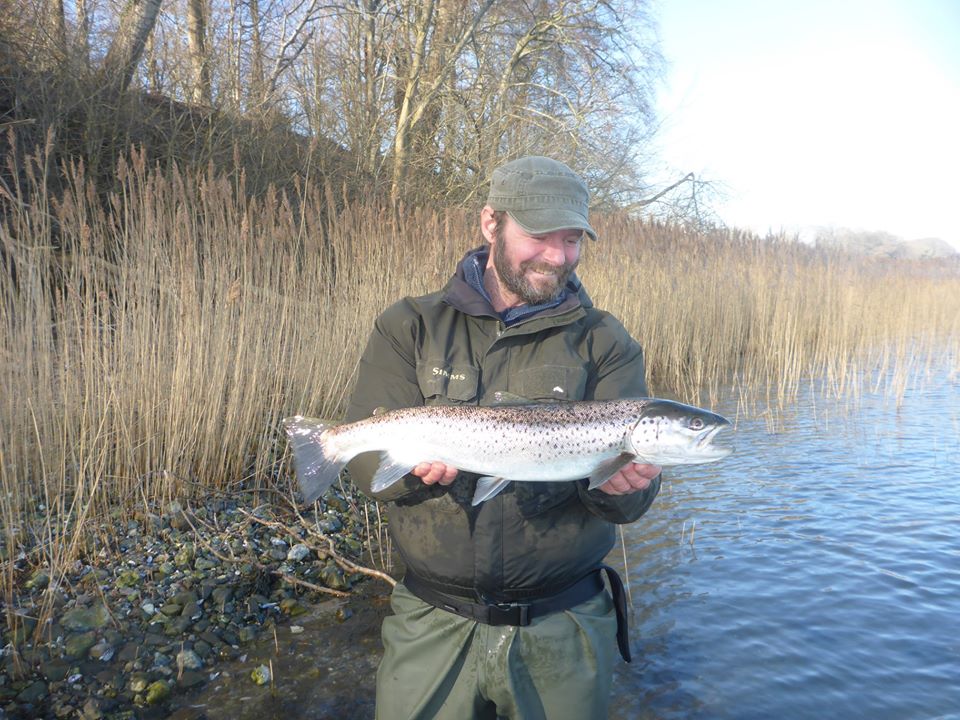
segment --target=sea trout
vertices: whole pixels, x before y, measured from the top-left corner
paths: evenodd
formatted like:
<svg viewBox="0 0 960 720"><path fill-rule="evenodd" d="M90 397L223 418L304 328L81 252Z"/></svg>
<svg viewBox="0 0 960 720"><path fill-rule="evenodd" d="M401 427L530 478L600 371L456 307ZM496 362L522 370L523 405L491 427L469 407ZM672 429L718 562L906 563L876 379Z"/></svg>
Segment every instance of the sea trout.
<svg viewBox="0 0 960 720"><path fill-rule="evenodd" d="M727 456L731 449L713 444L715 436L730 425L728 420L710 411L669 400L648 398L641 399L499 406L425 406L395 410L352 423L337 425L297 415L283 420L292 448L295 471L305 502L312 502L334 483L345 464L361 452L379 452L381 461L372 481L372 492L379 492L393 485L420 463L437 461L480 475L472 502L474 506L495 496L513 481L570 481L588 478L590 490L600 486L631 461L666 466L712 462Z"/></svg>

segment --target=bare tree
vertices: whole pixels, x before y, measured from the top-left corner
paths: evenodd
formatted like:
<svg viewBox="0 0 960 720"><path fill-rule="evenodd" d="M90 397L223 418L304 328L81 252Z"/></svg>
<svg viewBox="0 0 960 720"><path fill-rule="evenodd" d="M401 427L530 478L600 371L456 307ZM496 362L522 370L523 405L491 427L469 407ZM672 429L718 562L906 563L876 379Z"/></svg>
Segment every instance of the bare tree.
<svg viewBox="0 0 960 720"><path fill-rule="evenodd" d="M190 56L192 88L191 98L194 102L210 105L212 98L209 62L210 60L206 42L208 10L206 0L187 0L187 26Z"/></svg>
<svg viewBox="0 0 960 720"><path fill-rule="evenodd" d="M104 59L103 69L106 80L113 88L122 91L128 87L134 75L136 68L142 57L147 40L156 23L162 0L127 0L121 15L116 33Z"/></svg>

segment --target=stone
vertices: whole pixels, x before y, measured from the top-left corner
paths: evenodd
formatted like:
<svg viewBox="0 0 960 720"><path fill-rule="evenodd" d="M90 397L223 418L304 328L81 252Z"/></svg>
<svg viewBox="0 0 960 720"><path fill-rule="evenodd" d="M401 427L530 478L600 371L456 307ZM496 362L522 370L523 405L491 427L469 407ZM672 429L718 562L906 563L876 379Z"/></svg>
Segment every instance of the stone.
<svg viewBox="0 0 960 720"><path fill-rule="evenodd" d="M216 608L221 608L233 598L233 588L228 586L219 586L214 588L211 594L212 600Z"/></svg>
<svg viewBox="0 0 960 720"><path fill-rule="evenodd" d="M104 717L101 708L100 702L94 698L88 698L81 711L81 717L85 720L100 720Z"/></svg>
<svg viewBox="0 0 960 720"><path fill-rule="evenodd" d="M77 607L65 613L61 620L61 624L69 630L81 632L103 628L109 623L110 617L106 608L101 604L97 604L87 608L81 607Z"/></svg>
<svg viewBox="0 0 960 720"><path fill-rule="evenodd" d="M290 548L286 555L286 560L293 562L300 562L309 556L310 550L308 546L302 543L294 545Z"/></svg>
<svg viewBox="0 0 960 720"><path fill-rule="evenodd" d="M19 703L28 704L35 704L44 698L48 695L48 686L46 682L40 680L36 680L25 687L17 694L16 698Z"/></svg>
<svg viewBox="0 0 960 720"><path fill-rule="evenodd" d="M194 642L194 651L202 658L209 657L212 651L212 645L206 641L201 639Z"/></svg>
<svg viewBox="0 0 960 720"><path fill-rule="evenodd" d="M170 697L171 689L168 683L163 680L157 680L150 684L146 689L146 701L148 705L156 705L165 701Z"/></svg>
<svg viewBox="0 0 960 720"><path fill-rule="evenodd" d="M241 628L238 635L239 642L245 644L251 642L256 639L258 632L256 626L249 625Z"/></svg>
<svg viewBox="0 0 960 720"><path fill-rule="evenodd" d="M66 678L70 668L70 664L61 660L51 660L40 665L40 670L47 680L54 682L59 682Z"/></svg>
<svg viewBox="0 0 960 720"><path fill-rule="evenodd" d="M135 672L130 675L127 684L128 689L135 693L140 693L145 691L150 682L149 677L146 673L140 672Z"/></svg>
<svg viewBox="0 0 960 720"><path fill-rule="evenodd" d="M279 602L280 610L285 614L291 617L296 617L307 612L307 610L294 598L285 598Z"/></svg>
<svg viewBox="0 0 960 720"><path fill-rule="evenodd" d="M135 570L127 570L120 573L115 582L118 587L123 588L133 588L139 585L141 581L141 578L139 572Z"/></svg>
<svg viewBox="0 0 960 720"><path fill-rule="evenodd" d="M181 604L171 601L164 604L160 609L161 613L169 617L173 617L181 614L183 607Z"/></svg>
<svg viewBox="0 0 960 720"><path fill-rule="evenodd" d="M28 590L42 590L48 586L50 578L48 572L42 568L35 571L31 577L25 582L24 587Z"/></svg>
<svg viewBox="0 0 960 720"><path fill-rule="evenodd" d="M195 560L194 567L197 571L204 572L218 568L218 563L212 560L202 557L200 557Z"/></svg>
<svg viewBox="0 0 960 720"><path fill-rule="evenodd" d="M68 636L65 642L65 652L68 657L78 659L86 657L88 652L97 642L96 634L93 631L85 633L75 634Z"/></svg>
<svg viewBox="0 0 960 720"><path fill-rule="evenodd" d="M258 685L265 685L271 682L272 677L270 669L267 665L260 665L252 671L250 677L253 682Z"/></svg>
<svg viewBox="0 0 960 720"><path fill-rule="evenodd" d="M109 662L113 657L115 653L115 647L105 640L102 640L89 649L89 656L102 662Z"/></svg>
<svg viewBox="0 0 960 720"><path fill-rule="evenodd" d="M195 557L195 549L193 543L186 543L176 554L174 557L174 562L181 567L189 566L193 564Z"/></svg>
<svg viewBox="0 0 960 720"><path fill-rule="evenodd" d="M186 689L198 686L205 682L205 677L203 673L195 670L184 670L179 676L177 680L177 686L183 689Z"/></svg>
<svg viewBox="0 0 960 720"><path fill-rule="evenodd" d="M183 668L189 670L200 670L203 666L203 661L198 653L193 650L182 650L177 655L176 660L178 668Z"/></svg>

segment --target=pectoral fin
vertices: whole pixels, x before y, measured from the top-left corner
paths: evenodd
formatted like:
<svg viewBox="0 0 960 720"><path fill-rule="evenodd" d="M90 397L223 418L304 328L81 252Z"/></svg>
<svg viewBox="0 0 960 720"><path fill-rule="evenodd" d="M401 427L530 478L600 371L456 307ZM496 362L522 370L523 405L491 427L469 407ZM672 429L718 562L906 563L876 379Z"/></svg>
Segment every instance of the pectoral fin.
<svg viewBox="0 0 960 720"><path fill-rule="evenodd" d="M380 463L371 481L371 491L375 493L383 491L398 481L413 469L411 466L397 464L388 453L384 452L380 454Z"/></svg>
<svg viewBox="0 0 960 720"><path fill-rule="evenodd" d="M475 506L495 496L503 490L511 481L507 479L486 476L478 479L474 496L472 500L472 505Z"/></svg>
<svg viewBox="0 0 960 720"><path fill-rule="evenodd" d="M606 461L596 468L589 478L589 489L592 490L602 485L606 482L615 474L636 458L634 454L624 452L610 460Z"/></svg>

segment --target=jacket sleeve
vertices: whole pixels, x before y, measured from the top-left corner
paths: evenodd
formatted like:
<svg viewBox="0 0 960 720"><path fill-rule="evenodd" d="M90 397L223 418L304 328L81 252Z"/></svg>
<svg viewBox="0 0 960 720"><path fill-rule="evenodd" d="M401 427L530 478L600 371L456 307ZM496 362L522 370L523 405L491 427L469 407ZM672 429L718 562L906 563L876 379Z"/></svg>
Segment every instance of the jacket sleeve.
<svg viewBox="0 0 960 720"><path fill-rule="evenodd" d="M648 392L645 377L645 367L642 349L621 324L609 314L604 313L601 321L595 326L592 336L592 345L597 370L587 388L586 399L599 400L609 400L648 397ZM579 483L578 488L581 500L590 512L613 523L623 524L635 521L649 509L660 489L661 477L657 476L646 490L619 496L610 495L598 489L588 491L586 482Z"/></svg>
<svg viewBox="0 0 960 720"><path fill-rule="evenodd" d="M407 300L402 300L387 309L376 321L358 365L356 384L348 406L345 421L352 422L369 417L378 409L388 410L423 405L424 401L416 375L416 348L419 316ZM371 482L380 461L377 453L362 453L349 462L347 468L353 482L367 495L381 501L392 501L409 495L423 486L419 479L409 475L385 491L372 493Z"/></svg>

